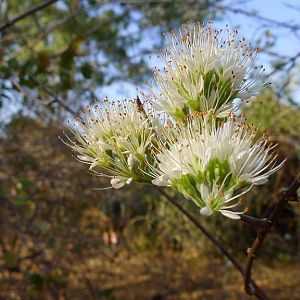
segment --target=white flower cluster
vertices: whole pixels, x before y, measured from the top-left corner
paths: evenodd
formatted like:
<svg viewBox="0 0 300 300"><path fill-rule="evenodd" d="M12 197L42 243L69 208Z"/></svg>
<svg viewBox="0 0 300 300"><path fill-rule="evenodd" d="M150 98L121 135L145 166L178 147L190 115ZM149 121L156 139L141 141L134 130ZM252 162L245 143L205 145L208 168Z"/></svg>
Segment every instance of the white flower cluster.
<svg viewBox="0 0 300 300"><path fill-rule="evenodd" d="M239 197L252 188L252 186L266 183L270 175L282 166L275 163L276 156L271 153L273 147L267 145L267 140L263 138L256 140L256 132L245 124L230 117L225 121L220 122L208 115L203 117L196 116L188 120L186 125L181 123L168 134L174 136L160 143L156 159L157 163L152 169L154 179L153 184L160 186L172 186L180 192L187 198L192 200L201 208L200 213L209 215L217 211L230 218L239 218L239 214L244 212L234 212L230 210L240 204Z"/></svg>
<svg viewBox="0 0 300 300"><path fill-rule="evenodd" d="M107 99L86 110L72 130L76 138L76 142L68 137L68 144L74 151L79 160L90 165L90 169L102 176L111 177L111 187L119 188L132 182L147 182L155 185L173 187L185 197L195 202L202 214L207 215L218 212L232 219L238 219L243 211L236 210L241 201L240 197L256 185L266 183L270 175L278 170L283 164L276 164L276 156L272 151L275 146L269 146L266 137L258 138L256 130L245 124L241 117L235 116L237 100L249 100L266 84L261 79L262 68L256 68L253 61L256 53L245 41L237 39L237 32L227 29L218 31L198 23L183 26L177 35L173 31L168 41L168 47L164 53L165 60L163 73L156 68L154 75L156 84L153 88L152 98L143 104L138 100L111 102ZM105 170L107 174L99 173L98 168Z"/></svg>
<svg viewBox="0 0 300 300"><path fill-rule="evenodd" d="M155 135L155 131L159 130L160 121L150 106L149 109L141 108L139 102L125 100L116 102L112 102L106 99L98 103L92 108L88 107L85 112L72 129L77 141L73 141L68 137L68 144L74 151L78 160L82 162L90 165L90 170L101 176L111 177L111 184L113 188L119 188L134 181L138 181L143 182L152 180L146 172L149 163L153 159L152 154L153 140ZM108 172L108 174L99 173L96 169L100 167Z"/></svg>
<svg viewBox="0 0 300 300"><path fill-rule="evenodd" d="M166 50L162 52L164 59L164 64L163 71L155 69L154 75L156 84L153 88L155 106L158 111L165 112L178 118L184 117L187 114L197 111L211 111L220 117L225 117L229 115L235 107L236 100L239 99L243 101L253 97L267 82L262 82L262 74L264 70L263 66L258 67L254 65L257 50L253 51L251 44L246 44L244 39L238 40L237 32L228 28L217 30L210 27L206 27L200 23L183 25L178 35L171 31L170 36L167 36L168 46Z"/></svg>

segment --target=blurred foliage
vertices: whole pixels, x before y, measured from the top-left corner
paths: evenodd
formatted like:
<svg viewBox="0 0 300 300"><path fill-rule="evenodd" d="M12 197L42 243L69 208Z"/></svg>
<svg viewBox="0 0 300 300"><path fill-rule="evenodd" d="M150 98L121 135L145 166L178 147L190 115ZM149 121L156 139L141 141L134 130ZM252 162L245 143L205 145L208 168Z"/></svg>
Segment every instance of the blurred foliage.
<svg viewBox="0 0 300 300"><path fill-rule="evenodd" d="M296 107L282 103L279 103L277 97L271 89L265 91L260 95L257 98L251 105L245 105L243 110L246 118L250 119L253 124L261 130L261 132L266 132L270 135L278 136L281 135L286 135L286 138L295 139L295 145L300 143L299 139L300 133L300 112L299 107Z"/></svg>
<svg viewBox="0 0 300 300"><path fill-rule="evenodd" d="M211 4L217 2L212 0L183 2L173 1L126 1L122 2L98 0L61 0L55 3L17 23L0 34L0 103L12 103L12 99L19 104L19 109L23 111L29 108L31 115L34 111L60 114L60 111L51 106L43 106L59 97L69 105L78 109L84 101L89 102L98 95L102 87L109 86L115 82L140 83L151 73L146 59L152 52L157 53L163 42L160 32L175 27L187 20L201 20L205 16L214 15L210 8ZM0 24L36 6L40 1L33 0L21 2L17 0L0 0ZM153 38L155 32L157 38ZM191 5L194 9L190 10Z"/></svg>

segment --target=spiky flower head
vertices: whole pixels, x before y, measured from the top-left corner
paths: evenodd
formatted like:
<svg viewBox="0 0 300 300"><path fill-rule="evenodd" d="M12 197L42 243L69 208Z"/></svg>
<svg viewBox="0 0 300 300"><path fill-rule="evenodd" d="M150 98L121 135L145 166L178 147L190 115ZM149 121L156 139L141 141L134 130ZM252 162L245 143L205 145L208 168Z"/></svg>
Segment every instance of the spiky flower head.
<svg viewBox="0 0 300 300"><path fill-rule="evenodd" d="M111 186L118 189L132 181L140 181L147 182L151 180L145 173L148 165L153 161L151 154L151 148L155 138L154 130L159 124L158 116L154 112L148 104L141 109L139 101L127 100L119 101L115 102L105 99L92 107L88 107L71 129L75 136L76 140L74 141L66 135L69 140L67 144L74 150L75 155L79 161L90 165L89 169L101 176L111 177ZM107 171L108 176L98 172L99 167Z"/></svg>
<svg viewBox="0 0 300 300"><path fill-rule="evenodd" d="M176 127L169 130L166 134L165 140L160 143L156 157L157 167L152 169L152 176L156 177L151 183L161 186L171 186L181 193L187 198L193 200L200 208L202 214L209 215L217 211L230 218L237 219L242 212L232 210L240 204L239 197L251 189L253 185L257 185L266 183L270 175L279 169L282 164L276 165L276 157L272 152L273 146L269 146L266 137L257 139L255 131L233 117L221 122L209 116L197 116L191 118L186 124L178 123Z"/></svg>
<svg viewBox="0 0 300 300"><path fill-rule="evenodd" d="M182 25L178 33L172 31L170 35L166 35L168 43L166 50L162 52L164 59L164 66L162 71L156 68L154 74L156 84L151 88L154 95L154 101L156 109L161 112L166 112L173 116L181 118L193 112L211 111L220 117L228 116L235 107L238 99L243 101L248 99L257 94L267 82L263 82L262 78L263 66L257 67L254 64L257 51L252 48L251 44L247 44L244 39L238 39L238 34L236 30L231 30L227 27L221 30L217 30L210 27L206 27L200 23Z"/></svg>
<svg viewBox="0 0 300 300"><path fill-rule="evenodd" d="M89 165L91 170L101 176L111 177L111 187L119 188L133 181L152 183L159 186L170 186L198 205L202 214L207 215L218 212L230 218L238 219L243 212L238 207L241 201L240 197L255 185L266 183L270 175L279 169L283 163L277 164L273 150L274 146L268 144L266 137L258 138L256 131L234 116L239 101L250 100L268 81L263 82L263 67L257 68L254 63L256 52L244 39L239 40L236 31L227 28L218 30L198 24L183 25L177 34L173 32L167 37L168 43L167 49L162 53L165 59L163 71L156 69L154 73L156 84L153 88L154 98L143 106L139 100L113 102L105 100L86 110L78 120L72 130L75 136L75 142L67 135L68 140L67 144L72 148L78 160ZM98 167L106 171L105 175L99 172Z"/></svg>

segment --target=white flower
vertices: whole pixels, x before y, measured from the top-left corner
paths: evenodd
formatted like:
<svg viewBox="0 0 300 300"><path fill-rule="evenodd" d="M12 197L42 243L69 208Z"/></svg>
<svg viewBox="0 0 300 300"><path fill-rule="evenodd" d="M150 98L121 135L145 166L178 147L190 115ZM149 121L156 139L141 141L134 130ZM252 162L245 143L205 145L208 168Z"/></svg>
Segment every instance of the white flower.
<svg viewBox="0 0 300 300"><path fill-rule="evenodd" d="M111 179L111 186L116 189L118 189L122 187L127 184L130 184L132 180L132 178L129 178L118 176Z"/></svg>
<svg viewBox="0 0 300 300"><path fill-rule="evenodd" d="M173 187L183 194L186 198L191 199L201 208L201 213L208 216L213 212L219 212L230 218L239 218L240 212L232 211L239 203L238 198L252 188L252 186L265 183L271 174L277 171L283 163L276 165L275 161L276 157L272 152L273 146L268 146L266 138L256 139L256 131L232 117L222 123L208 115L203 117L198 115L189 119L186 124L178 122L177 127L169 129L170 132L165 134L166 140L160 143L156 157L157 164L155 168L152 167L152 175L156 178L151 182L156 185Z"/></svg>
<svg viewBox="0 0 300 300"><path fill-rule="evenodd" d="M196 111L212 111L221 117L228 116L235 107L235 99L245 100L255 96L265 83L260 82L262 78L263 67L255 68L254 61L257 51L252 49L251 45L245 43L244 39L238 40L237 31L226 28L219 31L210 27L206 27L199 23L192 24L183 25L178 34L171 32L171 37L167 36L168 44L167 49L162 53L165 59L164 64L163 71L156 68L154 74L156 84L152 88L152 92L156 109L160 112L166 112L176 117L180 117Z"/></svg>
<svg viewBox="0 0 300 300"><path fill-rule="evenodd" d="M113 188L119 188L133 181L150 181L145 172L148 158L151 160L151 153L152 142L155 137L155 129L158 128L159 122L155 119L159 118L154 112L152 108L146 103L142 110L137 102L124 100L116 102L112 102L107 99L91 107L88 107L71 130L72 130L77 141L73 141L67 136L69 142L67 143L74 151L78 160L82 162L90 165L90 170L101 176L112 177L111 184ZM111 176L98 173L97 167L106 169Z"/></svg>

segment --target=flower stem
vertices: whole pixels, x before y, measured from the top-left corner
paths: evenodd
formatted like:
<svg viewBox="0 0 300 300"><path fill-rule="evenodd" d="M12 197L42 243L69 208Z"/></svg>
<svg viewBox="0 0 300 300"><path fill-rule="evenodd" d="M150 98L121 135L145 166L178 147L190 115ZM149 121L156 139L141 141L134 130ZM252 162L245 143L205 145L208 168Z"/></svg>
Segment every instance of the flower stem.
<svg viewBox="0 0 300 300"><path fill-rule="evenodd" d="M159 187L159 191L161 195L162 195L173 205L180 211L199 229L219 250L233 265L244 277L244 270L240 263L229 253L225 247L220 241L220 240L211 233L206 228L205 226L198 222L199 221L182 206L171 196L163 189ZM250 278L251 287L253 290L253 295L255 295L257 299L262 300L267 300L269 299L259 286L251 279Z"/></svg>

